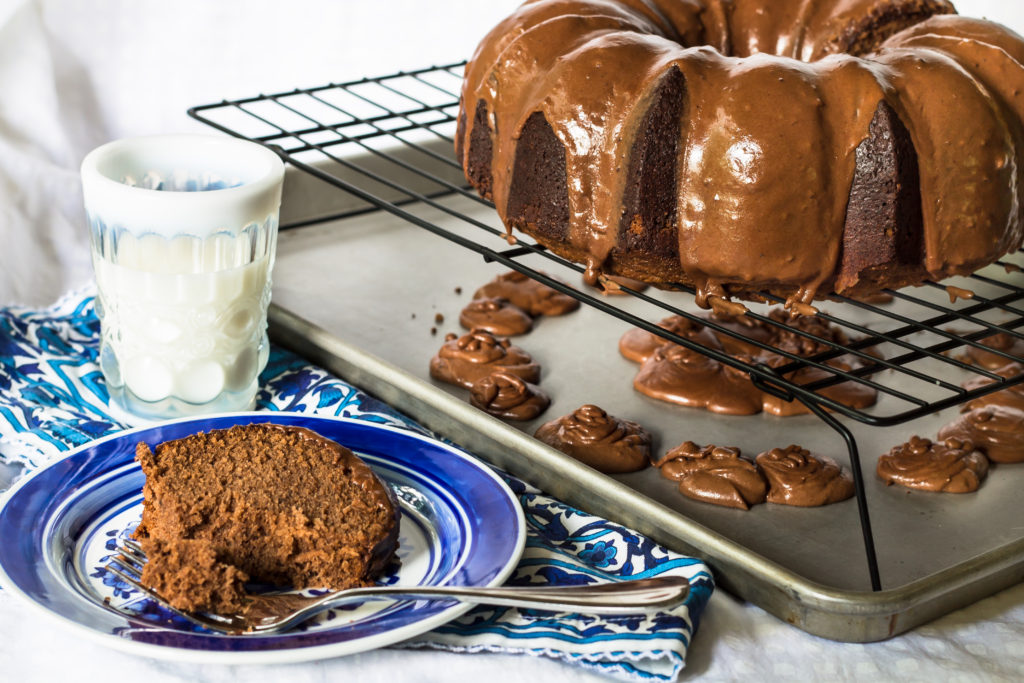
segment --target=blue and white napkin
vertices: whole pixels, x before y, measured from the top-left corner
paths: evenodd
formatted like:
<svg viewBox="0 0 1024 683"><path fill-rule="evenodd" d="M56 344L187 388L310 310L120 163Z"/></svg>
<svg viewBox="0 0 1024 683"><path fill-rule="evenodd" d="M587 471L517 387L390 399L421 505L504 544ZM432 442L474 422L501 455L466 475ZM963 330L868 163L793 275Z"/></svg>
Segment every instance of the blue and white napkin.
<svg viewBox="0 0 1024 683"><path fill-rule="evenodd" d="M518 653L555 658L627 680L674 680L684 666L686 652L713 587L712 577L702 561L673 553L631 530L570 507L507 475L502 475L519 497L527 522L528 537L524 554L508 584L582 584L672 573L688 577L692 588L689 598L678 608L646 617L563 615L511 608L477 607L452 622L397 647L432 648L450 651ZM108 395L97 361L99 329L91 291L73 292L45 310L22 307L0 308L0 463L21 464L29 472L96 438L125 428L108 411ZM429 432L392 408L287 351L273 347L257 399L258 409L350 417L400 426L423 433Z"/></svg>

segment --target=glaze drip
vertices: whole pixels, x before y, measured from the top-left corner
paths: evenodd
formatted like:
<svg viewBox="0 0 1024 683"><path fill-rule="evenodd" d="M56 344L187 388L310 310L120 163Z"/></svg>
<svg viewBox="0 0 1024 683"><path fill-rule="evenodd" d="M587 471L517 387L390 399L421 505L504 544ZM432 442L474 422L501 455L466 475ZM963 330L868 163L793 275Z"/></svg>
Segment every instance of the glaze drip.
<svg viewBox="0 0 1024 683"><path fill-rule="evenodd" d="M473 184L493 201L506 227L524 230L556 253L586 265L586 282L593 284L604 274L630 276L654 283L688 283L697 289L698 304L707 307L715 297L772 291L800 310L833 291L854 295L970 272L1019 247L1024 237L1024 126L1024 43L1012 32L994 23L955 16L947 0L731 0L669 1L553 0L526 3L485 36L467 66L462 92L457 151ZM849 212L855 176L867 183L855 196L909 207L912 226L895 214L878 234L860 235ZM644 215L636 186L657 187L653 196L666 198L658 216ZM876 173L861 173L858 149L888 154ZM844 258L844 246L865 245L854 260ZM667 159L656 152L668 144L675 150Z"/></svg>

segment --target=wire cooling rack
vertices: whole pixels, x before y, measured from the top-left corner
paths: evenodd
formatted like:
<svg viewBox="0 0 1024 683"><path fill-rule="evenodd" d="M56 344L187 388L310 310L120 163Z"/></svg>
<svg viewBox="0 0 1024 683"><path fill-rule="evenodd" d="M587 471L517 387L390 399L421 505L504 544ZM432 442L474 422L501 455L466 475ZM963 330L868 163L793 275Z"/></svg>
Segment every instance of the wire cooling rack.
<svg viewBox="0 0 1024 683"><path fill-rule="evenodd" d="M382 209L496 262L523 273L608 314L748 373L761 388L783 399L800 401L841 435L849 450L872 586L878 591L880 583L856 440L838 416L877 426L898 425L1024 381L1024 375L1008 378L964 359L971 349L1008 362L1021 359L1012 346L1024 344L1024 251L1013 254L977 274L945 284L926 282L922 287L887 292L897 305L886 305L836 296L843 314L830 313L826 302L816 316L842 329L853 342L841 343L780 321L753 305L747 315L769 326L783 328L825 350L806 358L748 337L684 309L676 291L623 289L665 316L678 314L787 359L778 368L744 360L674 334L606 298L572 286L522 262L522 257L537 256L581 274L584 267L563 259L521 237L511 248L496 214L488 221L469 214L466 202L493 206L468 186L453 152L463 62L377 77L203 105L189 109L190 116L221 131L269 146L292 165L360 199L360 207L281 227L287 229ZM845 382L853 382L876 390L885 400L868 409L851 408L821 393L824 389ZM815 368L817 379L805 385L794 382L791 375L803 368ZM829 362L842 356L858 362L838 365ZM967 390L964 379L986 380ZM783 300L765 293L765 301L776 305ZM675 289L693 294L691 286L679 285Z"/></svg>

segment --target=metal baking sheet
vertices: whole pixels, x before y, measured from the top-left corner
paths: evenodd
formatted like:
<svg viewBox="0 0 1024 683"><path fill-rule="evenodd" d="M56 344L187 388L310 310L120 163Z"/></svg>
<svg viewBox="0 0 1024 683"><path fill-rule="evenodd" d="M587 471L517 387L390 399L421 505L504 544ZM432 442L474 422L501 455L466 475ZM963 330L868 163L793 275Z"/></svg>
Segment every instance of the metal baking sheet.
<svg viewBox="0 0 1024 683"><path fill-rule="evenodd" d="M513 339L543 365L542 385L554 401L541 417L527 423L505 423L468 406L468 392L430 379L427 365L448 332L462 333L457 317L476 289L505 269L389 214L376 212L285 232L279 237L270 328L275 339L331 369L488 460L579 507L620 521L675 549L707 559L722 586L800 628L831 639L860 642L885 639L1024 579L1024 538L1018 492L1024 488L1024 466L997 466L978 493L965 495L931 494L884 486L873 474L877 456L913 434L932 435L956 414L953 410L887 429L852 424L861 452L883 588L882 592L871 591L855 501L808 509L764 504L743 513L686 499L654 470L614 477L601 475L531 438L538 425L589 402L642 424L655 436L655 448L662 452L686 440L740 447L747 456L794 442L849 465L845 447L835 432L813 417L721 416L651 400L631 389L637 366L618 355L617 344L626 324L588 306L565 317L541 318L530 334ZM356 208L332 190L328 206L313 179L289 176L283 221ZM446 199L460 212L496 225L492 211L462 197ZM646 303L619 297L615 303L653 321L664 316ZM871 325L878 321L840 304L824 304L825 309ZM577 273L554 271L548 263L530 263L582 288ZM427 210L419 214L447 227L456 223L440 211ZM678 294L678 306L697 311L686 294ZM893 407L884 399L878 410L893 412Z"/></svg>

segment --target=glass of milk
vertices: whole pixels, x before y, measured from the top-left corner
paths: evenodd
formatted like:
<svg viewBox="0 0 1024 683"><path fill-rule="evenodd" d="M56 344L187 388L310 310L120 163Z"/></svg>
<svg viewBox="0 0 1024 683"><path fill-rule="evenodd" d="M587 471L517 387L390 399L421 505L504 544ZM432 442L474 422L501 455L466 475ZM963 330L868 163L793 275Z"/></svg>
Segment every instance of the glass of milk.
<svg viewBox="0 0 1024 683"><path fill-rule="evenodd" d="M266 325L284 171L280 158L266 147L233 138L196 135L168 135L119 140L97 148L83 160L81 171L97 287L96 309L101 321L100 361L114 412L131 422L249 409L254 405L258 375L266 364L269 352Z"/></svg>

